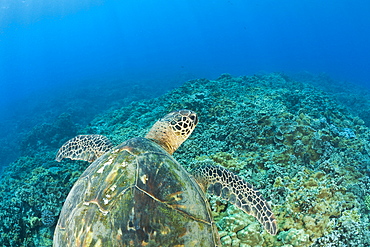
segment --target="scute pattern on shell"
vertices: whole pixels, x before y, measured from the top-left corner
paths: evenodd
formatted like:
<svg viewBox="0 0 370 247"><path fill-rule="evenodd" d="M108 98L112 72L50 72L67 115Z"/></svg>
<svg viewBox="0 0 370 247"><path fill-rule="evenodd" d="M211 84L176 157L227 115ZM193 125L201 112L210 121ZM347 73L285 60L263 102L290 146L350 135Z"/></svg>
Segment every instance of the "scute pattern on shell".
<svg viewBox="0 0 370 247"><path fill-rule="evenodd" d="M54 240L54 247L61 246L104 246L133 246L176 246L215 246L220 245L217 230L213 222L208 202L201 188L179 163L174 160L165 150L155 143L147 139L139 137L126 141L105 154L89 166L76 183L67 198L55 231Z"/></svg>

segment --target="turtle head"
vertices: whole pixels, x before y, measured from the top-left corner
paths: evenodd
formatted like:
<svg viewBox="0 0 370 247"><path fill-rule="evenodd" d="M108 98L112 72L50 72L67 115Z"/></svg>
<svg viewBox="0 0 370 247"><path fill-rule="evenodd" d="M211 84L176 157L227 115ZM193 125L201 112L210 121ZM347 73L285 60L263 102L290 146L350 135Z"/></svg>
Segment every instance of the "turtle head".
<svg viewBox="0 0 370 247"><path fill-rule="evenodd" d="M190 135L196 126L198 122L198 118L196 113L190 110L183 109L181 110L172 112L157 121L153 126L145 138L152 140L157 143L165 149L168 153L173 154L177 149Z"/></svg>

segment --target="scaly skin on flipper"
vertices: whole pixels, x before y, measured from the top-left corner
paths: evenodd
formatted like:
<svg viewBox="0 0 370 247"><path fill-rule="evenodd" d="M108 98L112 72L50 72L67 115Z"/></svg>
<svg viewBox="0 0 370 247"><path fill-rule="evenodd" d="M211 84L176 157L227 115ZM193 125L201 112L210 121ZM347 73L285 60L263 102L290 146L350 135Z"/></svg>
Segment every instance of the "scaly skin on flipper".
<svg viewBox="0 0 370 247"><path fill-rule="evenodd" d="M79 135L71 139L64 144L59 150L56 156L56 161L60 162L64 158L69 158L73 160L82 160L90 162L94 161L99 157L110 150L113 146L110 140L105 136L101 135L93 134L95 135Z"/></svg>
<svg viewBox="0 0 370 247"><path fill-rule="evenodd" d="M277 224L273 213L263 196L248 183L238 176L220 166L207 165L195 168L192 172L193 176L205 191L220 197L232 203L247 213L257 218L257 219L271 235L276 235L277 231Z"/></svg>
<svg viewBox="0 0 370 247"><path fill-rule="evenodd" d="M106 137L99 135L83 135L75 137L62 146L56 158L57 162L65 158L95 161L84 171L71 190L63 206L54 234L53 247L104 247L131 246L192 246L207 247L221 246L220 240L207 198L202 188L210 187L209 191L222 196L258 218L272 234L276 234L276 223L269 207L261 195L248 184L230 172L220 167L210 167L197 170L194 177L199 177L198 183L189 174L171 155L190 135L198 122L196 113L189 110L180 110L168 114L156 122L145 138L139 137L133 138L113 147L110 141ZM239 200L238 194L243 195ZM228 189L232 193L225 193Z"/></svg>
<svg viewBox="0 0 370 247"><path fill-rule="evenodd" d="M130 139L111 149L92 163L83 173L73 186L63 206L54 234L53 247L102 247L135 246L192 246L207 247L221 246L219 237L206 196L198 184L187 172L169 153L175 151L194 129L198 120L195 112L187 110L180 110L167 115L156 123L145 138L139 137ZM78 146L72 138L71 145L67 143L61 150L66 150L70 147L89 151L90 147ZM70 155L70 151L64 151L67 157L82 158L76 154ZM95 143L92 141L86 141L87 146ZM57 159L62 159L64 155L59 155ZM93 139L87 136L83 138Z"/></svg>

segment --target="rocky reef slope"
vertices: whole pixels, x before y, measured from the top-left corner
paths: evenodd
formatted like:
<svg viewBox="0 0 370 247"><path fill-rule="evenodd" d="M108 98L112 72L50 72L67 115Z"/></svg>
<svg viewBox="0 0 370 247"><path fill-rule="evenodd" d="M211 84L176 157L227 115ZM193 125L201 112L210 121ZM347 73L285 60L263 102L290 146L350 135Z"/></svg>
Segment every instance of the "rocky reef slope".
<svg viewBox="0 0 370 247"><path fill-rule="evenodd" d="M309 83L296 81L280 74L272 74L257 76L246 76L235 78L225 74L214 80L201 79L190 81L160 97L149 100L135 101L120 108L101 113L86 127L78 129L70 127L67 117L61 117L59 125L35 130L42 134L53 129L53 147L46 146L38 152L33 152L21 157L7 168L1 178L0 193L2 200L0 207L0 243L4 246L51 246L54 226L64 200L73 184L88 164L69 160L58 163L54 160L56 143L60 145L73 134L104 134L117 144L132 137L143 136L158 118L173 110L184 108L192 109L199 114L200 122L193 134L173 156L188 169L201 164L218 164L228 168L243 177L257 188L271 204L280 229L276 236L271 236L265 232L256 220L218 198L209 197L223 246L300 246L370 246L369 216L370 208L370 131L361 115L336 99L333 93L326 93ZM35 145L41 145L43 136L33 133L29 134L40 138ZM68 125L71 133L63 133L63 123Z"/></svg>

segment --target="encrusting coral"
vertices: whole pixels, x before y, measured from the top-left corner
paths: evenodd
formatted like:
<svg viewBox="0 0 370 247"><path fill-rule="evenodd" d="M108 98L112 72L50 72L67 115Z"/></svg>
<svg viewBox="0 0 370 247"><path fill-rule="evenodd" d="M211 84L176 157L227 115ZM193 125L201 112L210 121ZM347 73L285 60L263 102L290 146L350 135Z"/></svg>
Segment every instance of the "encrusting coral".
<svg viewBox="0 0 370 247"><path fill-rule="evenodd" d="M200 120L199 125L187 142L183 144L174 156L187 170L205 163L221 165L243 177L260 191L270 203L277 218L279 232L275 237L267 234L253 217L249 217L233 206L217 198L209 197L223 246L282 246L286 247L323 246L353 246L364 247L370 245L369 212L369 196L370 132L365 122L360 117L351 114L351 110L336 101L335 97L309 84L293 80L282 74L272 74L235 78L225 73L213 81L204 79L192 80L160 97L142 101L134 101L118 109L108 111L98 116L86 128L77 130L78 134L104 134L117 144L136 136L144 136L150 126L160 117L171 111L184 108L196 111ZM3 174L0 194L4 200L0 207L0 241L5 246L50 246L53 228L52 224L53 216L57 217L71 186L88 164L81 162L64 161L59 164L53 161L56 149L52 146L33 156L23 156L10 165Z"/></svg>

